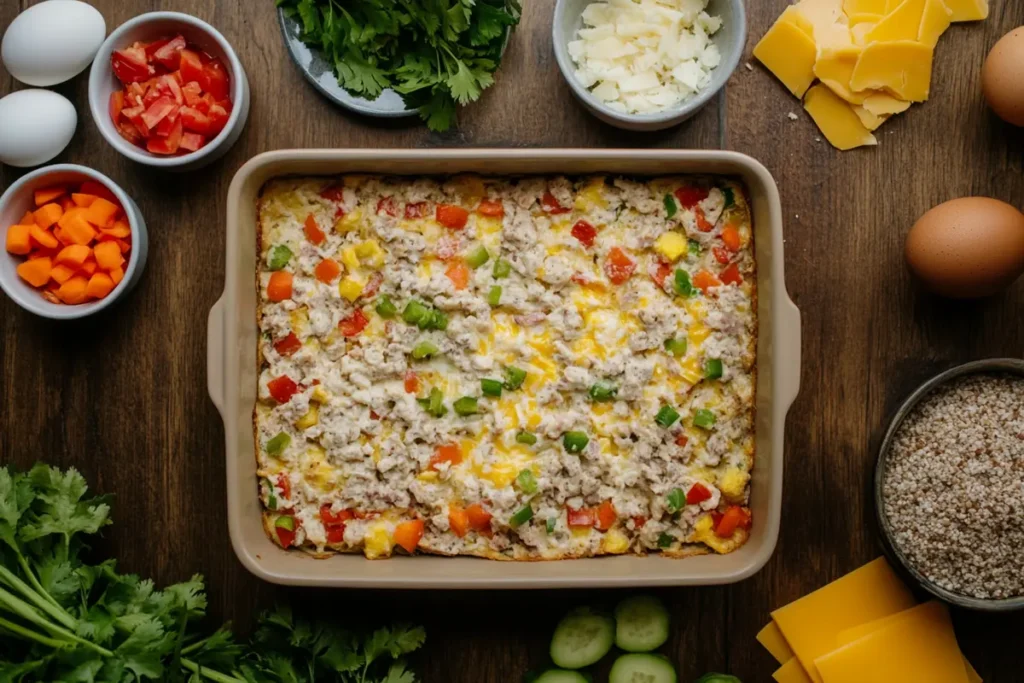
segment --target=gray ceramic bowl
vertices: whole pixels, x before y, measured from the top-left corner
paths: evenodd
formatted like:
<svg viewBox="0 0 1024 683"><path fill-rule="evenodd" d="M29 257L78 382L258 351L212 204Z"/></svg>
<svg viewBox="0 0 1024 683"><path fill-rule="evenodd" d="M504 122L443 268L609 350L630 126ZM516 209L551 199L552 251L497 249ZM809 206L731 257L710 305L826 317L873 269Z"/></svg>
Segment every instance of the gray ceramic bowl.
<svg viewBox="0 0 1024 683"><path fill-rule="evenodd" d="M882 535L885 551L893 565L901 568L904 575L932 595L952 605L967 609L991 612L1006 612L1024 609L1024 597L1001 599L980 599L957 594L936 585L919 572L895 543L893 529L884 511L883 486L893 442L899 427L915 407L936 389L966 375L987 374L1015 374L1024 377L1024 360L1014 359L991 359L972 362L958 366L939 374L918 388L901 406L890 424L880 448L876 466L874 486L874 499L877 519Z"/></svg>
<svg viewBox="0 0 1024 683"><path fill-rule="evenodd" d="M589 5L598 0L557 0L554 12L552 33L555 55L563 76L579 100L596 116L603 121L619 128L640 131L656 131L678 125L693 116L722 89L739 64L746 40L746 20L743 0L710 0L706 11L713 16L720 16L724 22L712 39L720 51L722 61L712 72L712 79L707 88L675 106L661 112L649 114L629 114L614 111L584 88L575 76L576 67L568 52L568 44L575 39L577 32L582 26L582 12Z"/></svg>

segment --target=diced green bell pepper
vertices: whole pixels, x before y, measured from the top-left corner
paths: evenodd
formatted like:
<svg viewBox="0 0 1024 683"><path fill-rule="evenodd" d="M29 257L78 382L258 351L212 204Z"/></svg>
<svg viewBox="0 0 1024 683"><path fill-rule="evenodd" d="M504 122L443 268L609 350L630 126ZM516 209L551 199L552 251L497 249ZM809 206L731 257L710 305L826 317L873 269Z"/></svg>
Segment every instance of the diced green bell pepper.
<svg viewBox="0 0 1024 683"><path fill-rule="evenodd" d="M425 359L431 357L439 352L439 348L433 343L429 341L421 341L413 349L411 354L414 359L419 360Z"/></svg>
<svg viewBox="0 0 1024 683"><path fill-rule="evenodd" d="M505 371L506 377L505 388L511 391L514 391L521 388L527 377L527 372L519 368L512 366L506 366Z"/></svg>
<svg viewBox="0 0 1024 683"><path fill-rule="evenodd" d="M687 341L684 337L680 339L669 339L664 342L664 347L668 353L677 358L685 356L687 349Z"/></svg>
<svg viewBox="0 0 1024 683"><path fill-rule="evenodd" d="M581 452L585 449L589 442L589 438L584 432L578 431L568 431L563 436L563 446L567 452L576 454Z"/></svg>
<svg viewBox="0 0 1024 683"><path fill-rule="evenodd" d="M388 295L381 295L378 299L375 309L378 314L383 318L387 319L391 319L395 317L397 313L397 308Z"/></svg>
<svg viewBox="0 0 1024 683"><path fill-rule="evenodd" d="M516 478L516 484L524 493L531 494L537 492L537 482L531 470L527 469L523 469L518 474Z"/></svg>
<svg viewBox="0 0 1024 683"><path fill-rule="evenodd" d="M266 442L265 449L268 455L277 456L281 454L291 443L291 436L284 432L280 432Z"/></svg>
<svg viewBox="0 0 1024 683"><path fill-rule="evenodd" d="M485 378L481 380L481 390L484 395L490 397L501 397L504 385L503 381Z"/></svg>
<svg viewBox="0 0 1024 683"><path fill-rule="evenodd" d="M268 263L268 269L272 271L277 271L282 269L287 266L294 253L286 246L282 245L278 245L273 247L269 254Z"/></svg>
<svg viewBox="0 0 1024 683"><path fill-rule="evenodd" d="M466 416L478 414L478 402L477 398L469 396L465 396L458 399L453 403L453 407L456 413L461 416Z"/></svg>
<svg viewBox="0 0 1024 683"><path fill-rule="evenodd" d="M517 528L533 519L534 512L531 506L527 505L522 508L512 515L509 523L512 528Z"/></svg>
<svg viewBox="0 0 1024 683"><path fill-rule="evenodd" d="M705 364L704 370L705 378L710 380L719 379L723 376L723 362L719 359L708 359Z"/></svg>
<svg viewBox="0 0 1024 683"><path fill-rule="evenodd" d="M538 440L536 436L532 433L527 431L521 431L516 435L516 439L517 443L528 445L535 445Z"/></svg>
<svg viewBox="0 0 1024 683"><path fill-rule="evenodd" d="M499 306L502 294L502 287L495 285L490 288L487 298L488 303L491 307L495 307Z"/></svg>
<svg viewBox="0 0 1024 683"><path fill-rule="evenodd" d="M465 257L465 261L468 266L474 269L478 268L486 263L490 259L490 255L484 246L480 245L472 251Z"/></svg>
<svg viewBox="0 0 1024 683"><path fill-rule="evenodd" d="M680 417L679 413L670 406L664 404L656 415L655 422L660 426L664 428L670 428Z"/></svg>
<svg viewBox="0 0 1024 683"><path fill-rule="evenodd" d="M511 272L511 264L504 259L498 258L494 264L492 274L495 279L500 279L508 277Z"/></svg>
<svg viewBox="0 0 1024 683"><path fill-rule="evenodd" d="M715 425L716 421L716 417L712 411L705 409L698 409L694 415L693 424L697 427L704 429L709 429Z"/></svg>
<svg viewBox="0 0 1024 683"><path fill-rule="evenodd" d="M617 387L611 384L603 382L599 382L592 385L589 389L588 393L591 399L596 402L606 402L613 401L617 394Z"/></svg>

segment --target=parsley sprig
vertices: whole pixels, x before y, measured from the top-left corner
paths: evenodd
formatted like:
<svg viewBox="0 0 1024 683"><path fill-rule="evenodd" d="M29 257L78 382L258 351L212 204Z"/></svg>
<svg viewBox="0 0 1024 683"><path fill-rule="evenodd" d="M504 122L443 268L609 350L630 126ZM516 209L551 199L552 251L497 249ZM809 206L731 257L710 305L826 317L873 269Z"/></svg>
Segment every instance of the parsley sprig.
<svg viewBox="0 0 1024 683"><path fill-rule="evenodd" d="M109 501L104 497L88 497L85 479L74 469L63 471L40 464L25 474L0 468L0 681L211 681L215 683L310 683L317 681L341 683L416 683L416 677L403 658L423 645L424 629L405 626L379 629L367 634L297 618L285 607L264 615L249 647L237 642L226 625L204 639L197 623L205 616L207 600L201 575L158 591L152 581L118 573L113 559L91 566L81 557L89 537L111 523Z"/></svg>
<svg viewBox="0 0 1024 683"><path fill-rule="evenodd" d="M407 107L415 108L431 130L445 131L456 123L456 104L463 105L478 99L483 91L492 84L499 64L507 32L518 24L521 14L521 0L329 0L276 0L286 13L302 23L302 41L318 50L334 68L340 85L354 95L373 100L389 87L401 95Z"/></svg>

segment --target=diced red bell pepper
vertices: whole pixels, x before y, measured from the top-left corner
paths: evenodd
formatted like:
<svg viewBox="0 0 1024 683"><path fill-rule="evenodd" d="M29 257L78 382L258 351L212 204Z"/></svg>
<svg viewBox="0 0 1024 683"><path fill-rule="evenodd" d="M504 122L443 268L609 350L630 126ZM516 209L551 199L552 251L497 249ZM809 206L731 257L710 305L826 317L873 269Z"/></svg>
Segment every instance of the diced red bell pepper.
<svg viewBox="0 0 1024 683"><path fill-rule="evenodd" d="M679 447L685 447L688 443L688 437L684 434L680 434L676 437L675 442Z"/></svg>
<svg viewBox="0 0 1024 683"><path fill-rule="evenodd" d="M418 393L420 385L418 377L415 372L411 370L407 370L404 377L404 389L406 393L413 394Z"/></svg>
<svg viewBox="0 0 1024 683"><path fill-rule="evenodd" d="M287 548L293 546L296 536L296 532L280 526L275 526L275 531L282 547Z"/></svg>
<svg viewBox="0 0 1024 683"><path fill-rule="evenodd" d="M298 391L298 385L286 375L283 375L268 382L268 390L272 398L279 403L287 403Z"/></svg>
<svg viewBox="0 0 1024 683"><path fill-rule="evenodd" d="M287 500L291 500L291 492L290 481L284 473L278 475L276 483L278 488L282 490L282 497Z"/></svg>
<svg viewBox="0 0 1024 683"><path fill-rule="evenodd" d="M722 247L714 247L712 250L714 256L717 261L722 264L728 264L731 259L731 255L728 250Z"/></svg>
<svg viewBox="0 0 1024 683"><path fill-rule="evenodd" d="M125 84L147 80L155 74L155 68L148 64L147 56L144 49L131 47L115 51L111 57L111 66L118 79Z"/></svg>
<svg viewBox="0 0 1024 683"><path fill-rule="evenodd" d="M737 264L733 263L726 268L719 274L719 278L723 284L731 284L738 285L742 283L743 279Z"/></svg>
<svg viewBox="0 0 1024 683"><path fill-rule="evenodd" d="M636 516L632 518L634 525L634 529L642 529L646 524L648 520L645 516Z"/></svg>
<svg viewBox="0 0 1024 683"><path fill-rule="evenodd" d="M612 247L609 251L604 267L606 274L612 283L618 285L627 281L632 275L637 265L620 247Z"/></svg>
<svg viewBox="0 0 1024 683"><path fill-rule="evenodd" d="M330 526L343 525L348 521L355 517L351 509L344 509L338 513L333 513L331 504L323 504L320 509L320 518L325 526Z"/></svg>
<svg viewBox="0 0 1024 683"><path fill-rule="evenodd" d="M373 297L378 291L383 282L383 275L378 272L374 272L370 276L360 296L362 298L368 299Z"/></svg>
<svg viewBox="0 0 1024 683"><path fill-rule="evenodd" d="M325 531L326 541L331 544L338 544L343 542L345 529L344 525L339 526L333 526L325 527Z"/></svg>
<svg viewBox="0 0 1024 683"><path fill-rule="evenodd" d="M204 67L199 54L192 50L185 48L180 51L179 56L179 68L182 79L185 84L195 82L204 90L202 81L204 76Z"/></svg>
<svg viewBox="0 0 1024 683"><path fill-rule="evenodd" d="M721 236L723 243L727 249L733 252L739 251L742 245L742 242L738 228L734 224L730 223L725 225L722 231Z"/></svg>
<svg viewBox="0 0 1024 683"><path fill-rule="evenodd" d="M192 152L197 151L203 147L206 141L204 137L200 134L191 132L184 132L181 139L180 148Z"/></svg>
<svg viewBox="0 0 1024 683"><path fill-rule="evenodd" d="M175 101L179 106L184 104L184 94L181 86L173 76L169 75L164 75L161 79L162 88L173 97Z"/></svg>
<svg viewBox="0 0 1024 683"><path fill-rule="evenodd" d="M210 136L213 137L219 134L227 124L230 116L227 110L220 104L211 105L208 116L210 120Z"/></svg>
<svg viewBox="0 0 1024 683"><path fill-rule="evenodd" d="M304 226L304 232L307 239L315 245L320 245L325 241L326 237L325 233L320 229L313 214L311 213L307 215Z"/></svg>
<svg viewBox="0 0 1024 683"><path fill-rule="evenodd" d="M680 204L684 208L691 209L709 196L709 190L703 188L691 187L682 187L677 189L674 193Z"/></svg>
<svg viewBox="0 0 1024 683"><path fill-rule="evenodd" d="M180 109L175 108L158 124L154 131L155 134L160 137L165 137L169 136L179 119L179 115Z"/></svg>
<svg viewBox="0 0 1024 683"><path fill-rule="evenodd" d="M455 443L438 446L435 450L435 452L430 461L431 468L438 469L438 464L447 463L452 466L460 464L463 459L463 454L460 446Z"/></svg>
<svg viewBox="0 0 1024 683"><path fill-rule="evenodd" d="M707 220L703 210L698 207L695 210L695 216L698 230L702 232L711 232L714 228L714 224Z"/></svg>
<svg viewBox="0 0 1024 683"><path fill-rule="evenodd" d="M162 47L170 42L172 38L161 38L148 43L147 43L142 46L148 58L153 56L152 55Z"/></svg>
<svg viewBox="0 0 1024 683"><path fill-rule="evenodd" d="M698 504L711 498L712 493L706 486L699 482L697 482L690 488L686 495L686 500L687 504L692 505Z"/></svg>
<svg viewBox="0 0 1024 683"><path fill-rule="evenodd" d="M567 506L567 523L570 528L586 528L593 527L597 521L595 510L591 508L584 508L574 509Z"/></svg>
<svg viewBox="0 0 1024 683"><path fill-rule="evenodd" d="M275 350L282 356L289 356L301 349L302 343L296 335L291 331L287 336L274 343Z"/></svg>
<svg viewBox="0 0 1024 683"><path fill-rule="evenodd" d="M376 212L378 215L382 213L395 218L398 214L398 208L396 202L392 196L381 197L377 203Z"/></svg>
<svg viewBox="0 0 1024 683"><path fill-rule="evenodd" d="M504 208L502 202L490 200L483 200L477 208L477 212L484 216L493 217L500 217L504 216Z"/></svg>
<svg viewBox="0 0 1024 683"><path fill-rule="evenodd" d="M553 215L557 215L567 213L571 211L571 209L562 206L550 191L545 191L542 196L541 203L542 210L547 213Z"/></svg>
<svg viewBox="0 0 1024 683"><path fill-rule="evenodd" d="M732 537L737 528L750 528L751 522L751 516L749 510L735 505L729 507L715 526L715 534L722 538L728 538Z"/></svg>
<svg viewBox="0 0 1024 683"><path fill-rule="evenodd" d="M126 140L134 144L140 144L143 142L143 138L136 126L130 122L123 121L119 121L114 124L119 134Z"/></svg>
<svg viewBox="0 0 1024 683"><path fill-rule="evenodd" d="M363 331L369 323L368 319L365 315L362 310L357 308L351 315L343 319L339 324L339 328L344 337L355 337Z"/></svg>
<svg viewBox="0 0 1024 683"><path fill-rule="evenodd" d="M410 203L405 206L405 219L414 219L421 218L429 214L429 208L427 202L417 202L413 203Z"/></svg>
<svg viewBox="0 0 1024 683"><path fill-rule="evenodd" d="M443 225L451 229L463 229L468 222L469 212L465 209L459 206L447 204L439 204L436 209L436 220Z"/></svg>
<svg viewBox="0 0 1024 683"><path fill-rule="evenodd" d="M491 525L492 515L479 504L474 504L467 507L465 511L469 521L470 527L478 532L487 533L491 532Z"/></svg>
<svg viewBox="0 0 1024 683"><path fill-rule="evenodd" d="M151 53L153 60L172 72L180 68L180 53L185 49L187 44L185 39L182 35L177 35Z"/></svg>
<svg viewBox="0 0 1024 683"><path fill-rule="evenodd" d="M602 502L597 510L597 521L596 528L602 531L606 531L611 528L617 519L617 512L612 501L610 499Z"/></svg>
<svg viewBox="0 0 1024 683"><path fill-rule="evenodd" d="M573 226L570 233L585 247L589 248L593 246L597 233L596 227L584 220L578 220Z"/></svg>
<svg viewBox="0 0 1024 683"><path fill-rule="evenodd" d="M672 273L672 268L670 264L663 262L658 262L658 267L652 271L651 276L659 288L664 288L666 280Z"/></svg>
<svg viewBox="0 0 1024 683"><path fill-rule="evenodd" d="M323 198L333 202L338 202L342 201L344 188L343 185L332 185L323 189L319 194Z"/></svg>

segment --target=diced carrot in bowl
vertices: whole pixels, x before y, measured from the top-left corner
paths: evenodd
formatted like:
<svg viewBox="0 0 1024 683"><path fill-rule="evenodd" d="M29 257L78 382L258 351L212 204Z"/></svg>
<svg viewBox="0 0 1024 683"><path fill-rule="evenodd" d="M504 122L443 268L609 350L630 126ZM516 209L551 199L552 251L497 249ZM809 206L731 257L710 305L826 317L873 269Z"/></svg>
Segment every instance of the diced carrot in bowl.
<svg viewBox="0 0 1024 683"><path fill-rule="evenodd" d="M59 245L57 238L49 231L41 228L36 225L30 226L30 235L33 241L38 245L46 249L56 249Z"/></svg>
<svg viewBox="0 0 1024 683"><path fill-rule="evenodd" d="M104 198L113 203L117 203L118 201L115 194L105 186L97 182L90 180L83 182L79 189L79 193L84 194L89 194Z"/></svg>
<svg viewBox="0 0 1024 683"><path fill-rule="evenodd" d="M88 245L96 238L97 232L93 226L83 215L79 214L69 221L67 225L63 226L63 229L70 239L72 243L80 245Z"/></svg>
<svg viewBox="0 0 1024 683"><path fill-rule="evenodd" d="M84 303L88 300L87 292L89 279L82 275L77 275L72 277L60 286L57 292L57 296L66 304L72 305Z"/></svg>
<svg viewBox="0 0 1024 683"><path fill-rule="evenodd" d="M52 260L48 257L40 257L27 260L19 265L16 270L18 275L34 287L42 287L49 281L52 268Z"/></svg>
<svg viewBox="0 0 1024 683"><path fill-rule="evenodd" d="M115 285L112 279L108 274L101 272L97 272L90 277L87 285L86 296L97 299L101 299L107 296L113 289Z"/></svg>
<svg viewBox="0 0 1024 683"><path fill-rule="evenodd" d="M99 197L86 209L85 218L88 222L97 227L111 227L120 208L117 204L101 197Z"/></svg>
<svg viewBox="0 0 1024 683"><path fill-rule="evenodd" d="M125 274L123 268L119 267L111 270L109 274L115 285L119 284L123 279Z"/></svg>
<svg viewBox="0 0 1024 683"><path fill-rule="evenodd" d="M46 204L54 201L67 193L67 188L63 186L53 186L46 188L41 188L34 191L34 201L36 206L40 207Z"/></svg>
<svg viewBox="0 0 1024 683"><path fill-rule="evenodd" d="M58 286L62 284L72 277L75 274L76 270L64 264L56 263L51 270L50 277Z"/></svg>
<svg viewBox="0 0 1024 683"><path fill-rule="evenodd" d="M64 211L60 205L55 203L48 203L36 210L33 215L34 221L41 229L48 229L62 218Z"/></svg>
<svg viewBox="0 0 1024 683"><path fill-rule="evenodd" d="M73 193L71 196L72 200L75 205L83 208L87 208L98 198L96 195L79 193Z"/></svg>
<svg viewBox="0 0 1024 683"><path fill-rule="evenodd" d="M92 252L90 247L82 245L69 245L60 251L56 258L57 263L66 265L76 270L80 268Z"/></svg>
<svg viewBox="0 0 1024 683"><path fill-rule="evenodd" d="M19 255L28 255L31 251L31 241L30 236L31 230L35 225L30 226L26 225L13 225L8 228L6 238L6 249L9 253Z"/></svg>
<svg viewBox="0 0 1024 683"><path fill-rule="evenodd" d="M78 272L87 276L91 276L96 273L98 269L98 265L93 255L90 255L83 263Z"/></svg>
<svg viewBox="0 0 1024 683"><path fill-rule="evenodd" d="M100 242L94 248L94 253L98 266L104 270L109 271L119 267L125 262L120 249L116 242Z"/></svg>
<svg viewBox="0 0 1024 683"><path fill-rule="evenodd" d="M119 219L115 221L113 225L109 228L101 228L101 233L110 237L120 239L124 239L130 237L131 233L130 228L127 222Z"/></svg>

